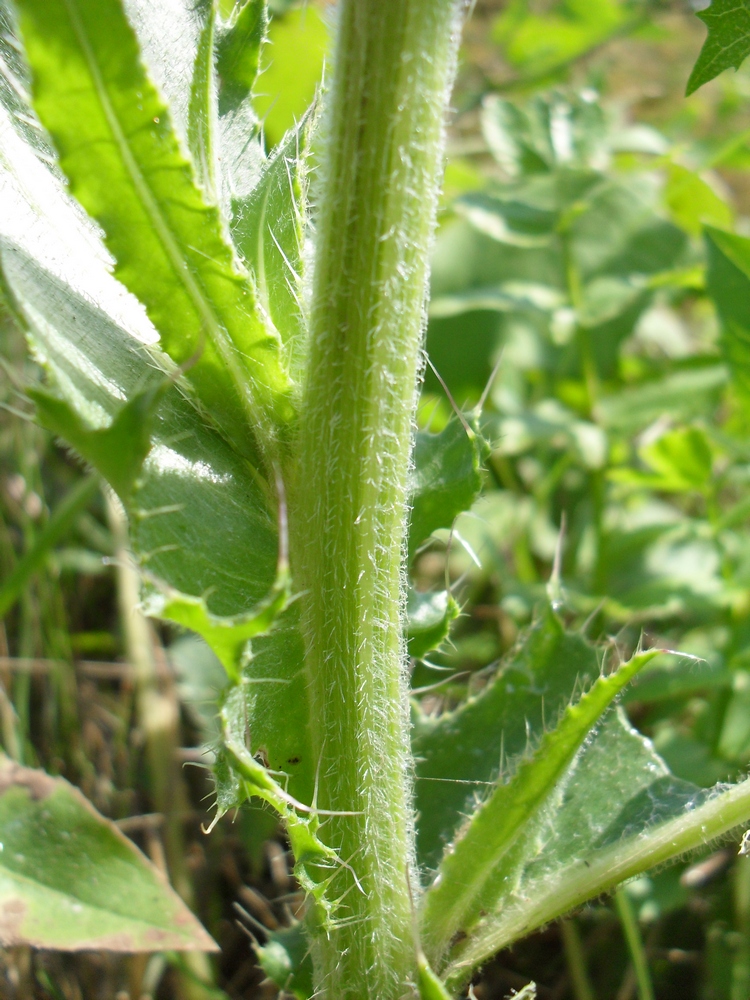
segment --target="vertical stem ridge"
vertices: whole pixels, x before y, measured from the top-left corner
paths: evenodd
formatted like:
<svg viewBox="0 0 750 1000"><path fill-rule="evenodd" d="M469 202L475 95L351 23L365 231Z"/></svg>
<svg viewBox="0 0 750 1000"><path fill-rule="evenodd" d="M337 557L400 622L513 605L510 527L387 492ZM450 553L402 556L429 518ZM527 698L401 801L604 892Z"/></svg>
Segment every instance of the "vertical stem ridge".
<svg viewBox="0 0 750 1000"><path fill-rule="evenodd" d="M444 117L454 73L462 0L342 0L318 196L316 264L312 292L310 346L290 507L296 586L305 593L304 623L321 807L359 813L328 820L321 833L352 869L342 867L330 886L330 898L339 900L329 934L319 934L315 948L317 984L324 997L388 1000L409 995L417 976L409 877L413 864L413 829L405 659L402 639L403 561L407 482L428 273L428 259L442 167Z"/></svg>

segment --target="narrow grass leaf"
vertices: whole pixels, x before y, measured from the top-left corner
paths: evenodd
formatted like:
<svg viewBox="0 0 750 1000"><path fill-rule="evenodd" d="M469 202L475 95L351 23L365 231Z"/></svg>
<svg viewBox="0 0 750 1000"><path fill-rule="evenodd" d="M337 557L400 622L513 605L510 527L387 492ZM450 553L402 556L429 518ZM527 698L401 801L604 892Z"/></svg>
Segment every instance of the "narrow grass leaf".
<svg viewBox="0 0 750 1000"><path fill-rule="evenodd" d="M36 540L33 546L18 562L0 588L0 619L4 617L23 592L31 577L45 562L56 545L61 541L74 525L79 516L84 512L99 488L99 481L97 475L90 475L77 483L58 505Z"/></svg>

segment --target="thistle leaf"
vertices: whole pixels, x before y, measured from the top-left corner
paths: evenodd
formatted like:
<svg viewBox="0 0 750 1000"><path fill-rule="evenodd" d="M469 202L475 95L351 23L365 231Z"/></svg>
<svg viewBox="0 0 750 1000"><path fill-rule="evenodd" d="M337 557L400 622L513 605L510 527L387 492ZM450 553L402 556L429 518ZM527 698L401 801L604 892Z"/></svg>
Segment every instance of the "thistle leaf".
<svg viewBox="0 0 750 1000"><path fill-rule="evenodd" d="M474 814L441 863L436 880L425 894L422 911L423 933L428 956L440 957L457 932L470 932L483 913L495 906L516 863L513 852L524 832L560 788L560 783L585 739L614 699L631 679L657 655L658 650L637 654L608 676L600 676L588 691L566 709L556 726L544 735L532 756L522 761L509 781L498 784Z"/></svg>
<svg viewBox="0 0 750 1000"><path fill-rule="evenodd" d="M418 857L421 866L434 871L446 846L455 836L466 815L471 812L477 796L498 780L503 770L514 764L541 739L548 725L553 725L578 691L591 684L601 671L596 650L579 634L567 632L559 619L549 607L538 619L516 651L482 692L455 709L436 718L417 713L411 743L416 762L416 804L419 820L417 833Z"/></svg>
<svg viewBox="0 0 750 1000"><path fill-rule="evenodd" d="M478 495L481 484L480 468L481 462L481 438L472 430L468 430L460 420L452 419L438 435L420 431L416 436L413 469L410 482L411 514L408 548L410 560L418 548L438 528L450 528L458 515L469 508Z"/></svg>
<svg viewBox="0 0 750 1000"><path fill-rule="evenodd" d="M28 394L36 404L38 421L49 430L69 443L79 455L98 470L116 491L125 505L129 502L138 475L151 448L151 434L159 401L168 383L165 379L163 383L136 394L116 412L109 426L95 429L88 428L67 401L41 389L31 389Z"/></svg>
<svg viewBox="0 0 750 1000"><path fill-rule="evenodd" d="M189 378L202 401L237 448L247 451L242 430L249 422L268 431L269 421L285 423L292 415L289 380L283 369L278 338L264 324L256 306L252 285L241 271L224 236L218 210L206 203L177 141L168 111L141 66L136 38L118 0L22 0L18 5L26 49L33 72L35 108L52 137L74 194L102 227L116 260L116 275L144 304L159 333L163 348L177 364L190 363Z"/></svg>
<svg viewBox="0 0 750 1000"><path fill-rule="evenodd" d="M551 809L541 824L529 832L525 869L510 881L496 908L481 919L468 939L455 947L443 972L454 989L464 982L471 972L499 950L589 900L611 890L624 881L701 846L709 839L721 837L750 820L750 779L734 786L703 790L673 778L648 741L634 731L619 710L610 715L597 736L582 749L558 810Z"/></svg>

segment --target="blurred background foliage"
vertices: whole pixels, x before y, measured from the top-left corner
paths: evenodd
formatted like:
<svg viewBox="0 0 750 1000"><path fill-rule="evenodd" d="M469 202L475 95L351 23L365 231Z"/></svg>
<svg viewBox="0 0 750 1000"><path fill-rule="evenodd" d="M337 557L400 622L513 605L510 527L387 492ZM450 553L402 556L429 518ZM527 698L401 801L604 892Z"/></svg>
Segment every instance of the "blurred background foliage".
<svg viewBox="0 0 750 1000"><path fill-rule="evenodd" d="M447 426L454 408L472 411L488 448L481 496L451 531L437 531L415 557L416 592L439 592L447 578L461 612L443 649L411 664L425 711L438 711L475 692L532 621L549 588L569 626L625 655L642 641L698 656L692 665L666 657L628 693L626 711L678 777L706 787L746 774L750 757L750 285L744 237L750 236L750 66L723 75L686 100L683 91L706 31L688 0L477 0L467 25L449 135L446 181L435 248L420 429L436 432ZM14 758L67 776L139 843L190 900L223 949L215 968L191 969L172 956L129 959L6 951L0 957L0 997L273 997L279 990L258 968L250 933L273 951L275 935L293 935L298 901L284 843L268 813L250 809L203 837L212 784L204 769L221 669L196 639L147 624L133 608L134 579L120 513L102 494L87 493L12 606L0 631L0 737ZM750 861L730 842L631 883L614 903L605 899L497 957L473 986L477 1000L498 1000L534 978L541 999L746 1000L750 997ZM85 474L60 446L30 420L24 388L37 377L11 315L3 316L0 430L0 573L6 583ZM333 4L276 0L257 98L271 147L314 98L330 47Z"/></svg>

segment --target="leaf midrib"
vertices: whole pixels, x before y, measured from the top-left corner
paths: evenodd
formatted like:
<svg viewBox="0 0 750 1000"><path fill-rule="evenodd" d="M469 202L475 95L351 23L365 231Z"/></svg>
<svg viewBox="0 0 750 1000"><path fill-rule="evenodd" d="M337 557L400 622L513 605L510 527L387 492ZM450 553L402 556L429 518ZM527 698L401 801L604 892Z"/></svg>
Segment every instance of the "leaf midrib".
<svg viewBox="0 0 750 1000"><path fill-rule="evenodd" d="M178 282L182 285L202 319L210 339L226 365L234 382L251 426L256 425L258 415L245 390L247 386L232 351L226 343L222 325L209 301L191 272L189 263L182 252L133 154L127 137L111 102L84 25L76 9L75 0L63 0L72 27L83 53L101 107L132 183L168 259Z"/></svg>

